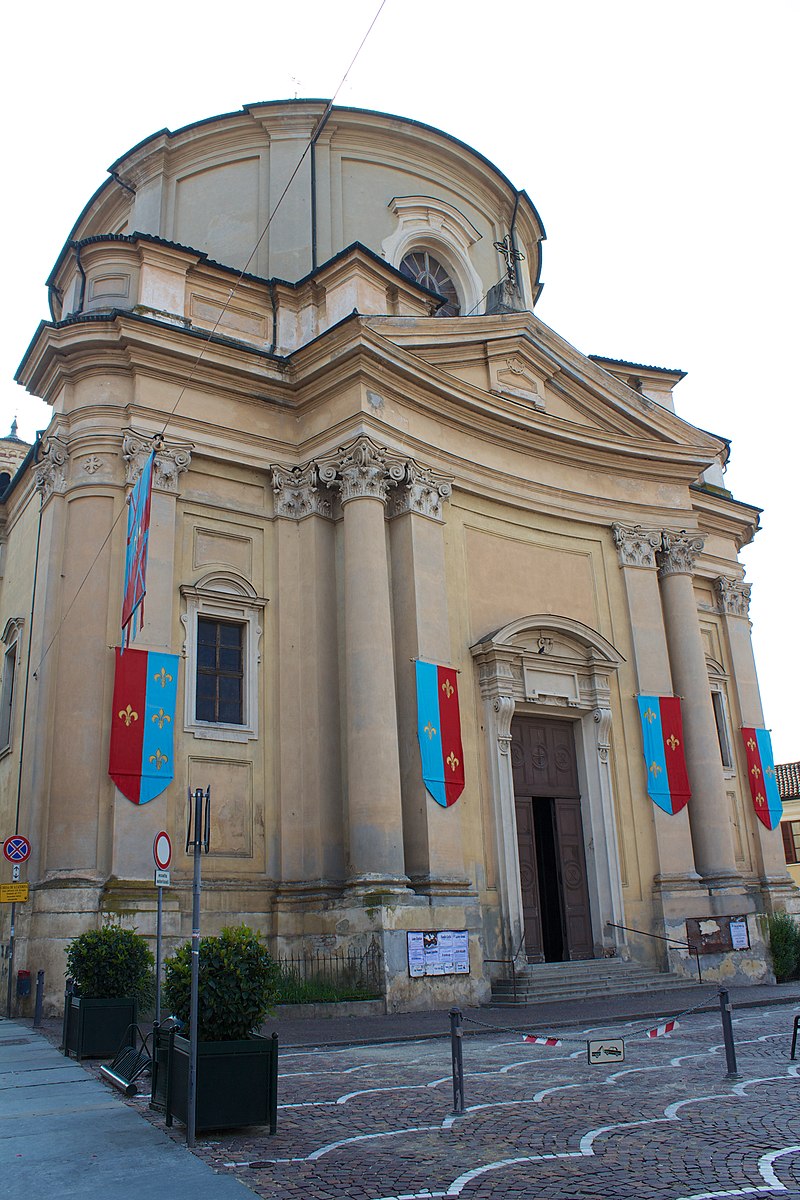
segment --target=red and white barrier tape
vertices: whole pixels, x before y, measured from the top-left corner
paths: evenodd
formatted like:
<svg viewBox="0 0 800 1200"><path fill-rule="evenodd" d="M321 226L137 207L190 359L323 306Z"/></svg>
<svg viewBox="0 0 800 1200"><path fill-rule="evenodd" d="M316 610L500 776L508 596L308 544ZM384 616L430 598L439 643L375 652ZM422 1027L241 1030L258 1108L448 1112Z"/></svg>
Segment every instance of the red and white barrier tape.
<svg viewBox="0 0 800 1200"><path fill-rule="evenodd" d="M670 1020L647 1031L646 1036L651 1039L663 1036L667 1036L678 1027L679 1023L677 1020Z"/></svg>
<svg viewBox="0 0 800 1200"><path fill-rule="evenodd" d="M523 1035L523 1042L531 1044L539 1044L551 1047L558 1047L562 1046L562 1040L558 1038L532 1035Z"/></svg>

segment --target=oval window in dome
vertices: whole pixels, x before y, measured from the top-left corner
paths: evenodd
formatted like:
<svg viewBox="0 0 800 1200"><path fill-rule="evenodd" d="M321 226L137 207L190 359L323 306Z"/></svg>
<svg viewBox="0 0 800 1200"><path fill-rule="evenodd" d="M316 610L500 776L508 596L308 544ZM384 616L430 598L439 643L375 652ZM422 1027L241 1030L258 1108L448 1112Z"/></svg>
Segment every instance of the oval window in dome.
<svg viewBox="0 0 800 1200"><path fill-rule="evenodd" d="M435 313L436 317L460 316L460 304L455 286L443 265L429 252L420 250L407 254L400 264L399 270L408 278L425 287L445 297L446 301Z"/></svg>

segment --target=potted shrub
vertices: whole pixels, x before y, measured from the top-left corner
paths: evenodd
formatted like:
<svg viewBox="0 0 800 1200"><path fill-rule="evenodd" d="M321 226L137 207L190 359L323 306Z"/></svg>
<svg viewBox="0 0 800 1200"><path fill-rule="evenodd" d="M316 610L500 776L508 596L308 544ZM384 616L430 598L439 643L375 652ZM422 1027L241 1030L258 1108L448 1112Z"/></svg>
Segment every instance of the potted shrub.
<svg viewBox="0 0 800 1200"><path fill-rule="evenodd" d="M86 932L73 939L67 948L67 976L72 982L65 999L63 1050L66 1056L72 1051L79 1060L85 1057L109 1057L116 1053L129 1026L137 1023L138 1005L151 1000L154 986L153 968L154 959L143 937L117 924L109 924L99 929Z"/></svg>
<svg viewBox="0 0 800 1200"><path fill-rule="evenodd" d="M223 929L219 936L200 939L198 1009L198 1050L195 1128L199 1130L268 1124L273 1134L276 1127L278 1035L266 1039L255 1032L271 1011L278 974L275 964L258 934L244 925ZM191 945L187 942L165 961L163 994L168 1010L183 1023L186 1036L171 1034L166 1105L166 1123L171 1126L173 1117L187 1122L190 1037Z"/></svg>

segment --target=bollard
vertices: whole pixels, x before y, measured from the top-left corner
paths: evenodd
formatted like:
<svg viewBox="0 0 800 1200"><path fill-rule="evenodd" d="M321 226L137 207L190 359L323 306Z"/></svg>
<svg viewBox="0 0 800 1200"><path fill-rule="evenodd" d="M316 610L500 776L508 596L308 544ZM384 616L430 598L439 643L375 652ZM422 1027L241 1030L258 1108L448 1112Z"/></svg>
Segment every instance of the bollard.
<svg viewBox="0 0 800 1200"><path fill-rule="evenodd" d="M720 987L719 994L722 1025L727 1067L727 1079L739 1079L736 1059L731 1017L732 1007L727 989Z"/></svg>
<svg viewBox="0 0 800 1200"><path fill-rule="evenodd" d="M43 996L45 972L40 969L37 973L35 1004L33 1027L35 1029L40 1028L42 1023L43 1007Z"/></svg>
<svg viewBox="0 0 800 1200"><path fill-rule="evenodd" d="M451 1047L453 1086L453 1114L463 1114L465 1110L464 1103L464 1086L462 1049L463 1043L463 1032L462 1027L463 1015L460 1009L452 1008L449 1013L450 1017Z"/></svg>

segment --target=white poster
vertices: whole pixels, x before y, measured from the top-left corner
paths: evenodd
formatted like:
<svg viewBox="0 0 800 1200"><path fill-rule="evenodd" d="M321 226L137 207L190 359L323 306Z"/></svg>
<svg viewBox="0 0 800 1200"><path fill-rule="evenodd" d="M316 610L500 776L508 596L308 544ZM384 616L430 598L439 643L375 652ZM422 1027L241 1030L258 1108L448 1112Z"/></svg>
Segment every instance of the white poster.
<svg viewBox="0 0 800 1200"><path fill-rule="evenodd" d="M414 931L407 933L409 975L413 978L431 976L469 973L469 949L468 930L444 930L433 932Z"/></svg>

